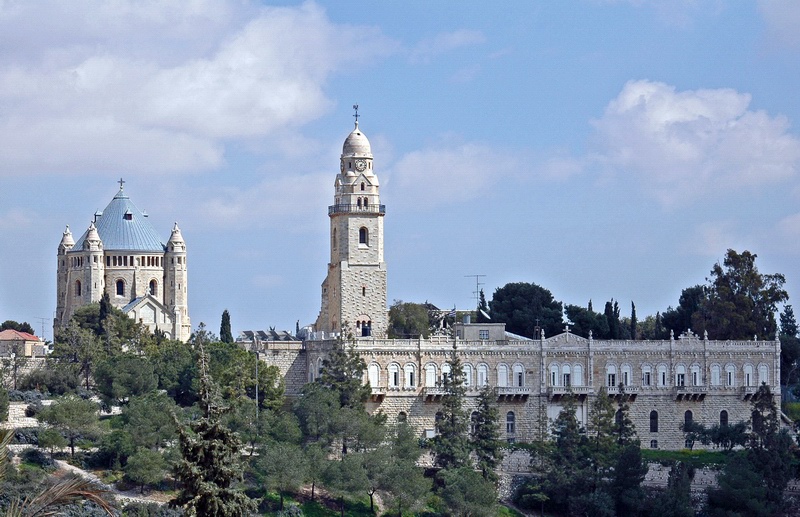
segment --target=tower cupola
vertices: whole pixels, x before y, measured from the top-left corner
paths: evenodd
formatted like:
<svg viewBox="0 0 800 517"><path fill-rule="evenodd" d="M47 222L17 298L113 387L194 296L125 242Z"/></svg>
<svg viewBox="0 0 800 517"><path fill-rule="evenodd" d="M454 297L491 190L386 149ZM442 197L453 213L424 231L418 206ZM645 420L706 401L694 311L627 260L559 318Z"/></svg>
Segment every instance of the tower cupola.
<svg viewBox="0 0 800 517"><path fill-rule="evenodd" d="M67 225L62 235L62 238L59 244L58 251L59 255L63 255L68 251L72 249L75 243L74 242L73 236L70 230L69 225Z"/></svg>

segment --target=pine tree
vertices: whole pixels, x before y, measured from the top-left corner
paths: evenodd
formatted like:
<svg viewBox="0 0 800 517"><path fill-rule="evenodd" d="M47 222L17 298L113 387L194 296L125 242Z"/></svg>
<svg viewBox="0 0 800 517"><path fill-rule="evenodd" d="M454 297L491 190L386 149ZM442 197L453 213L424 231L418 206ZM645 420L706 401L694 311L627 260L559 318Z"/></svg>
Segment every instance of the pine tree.
<svg viewBox="0 0 800 517"><path fill-rule="evenodd" d="M230 315L227 309L225 309L222 314L221 321L220 332L219 336L221 341L225 343L233 343L234 341L231 329Z"/></svg>
<svg viewBox="0 0 800 517"><path fill-rule="evenodd" d="M219 405L215 386L207 371L207 356L201 344L199 361L200 379L200 396L199 405L203 415L187 426L178 424L179 446L182 457L175 467L174 476L181 484L181 489L171 504L181 506L187 514L202 517L221 517L250 515L256 508L255 502L242 491L233 487L235 483L241 481L243 469L240 457L240 441L237 435L221 423L221 416L229 409Z"/></svg>
<svg viewBox="0 0 800 517"><path fill-rule="evenodd" d="M488 306L486 301L483 289L479 290L479 301L476 312L476 322L481 323L485 323L491 321L487 316L489 312Z"/></svg>
<svg viewBox="0 0 800 517"><path fill-rule="evenodd" d="M346 342L341 339L332 347L327 359L323 360L323 370L317 381L323 386L337 393L339 397L340 406L344 408L361 409L371 393L371 387L363 382L364 373L366 369L366 363L356 350L354 341Z"/></svg>
<svg viewBox="0 0 800 517"><path fill-rule="evenodd" d="M444 377L442 384L445 393L442 404L441 417L437 421L438 433L432 443L432 450L434 454L436 465L444 469L454 469L469 465L470 444L467 436L469 424L463 405L466 392L461 361L454 346L450 359L446 362L451 366L450 374Z"/></svg>
<svg viewBox="0 0 800 517"><path fill-rule="evenodd" d="M473 440L473 445L477 458L477 466L482 472L484 479L496 481L497 477L495 470L502 459L503 454L500 448L499 417L499 411L496 403L497 397L495 389L487 385L482 388L477 401L479 405L471 423L474 427Z"/></svg>

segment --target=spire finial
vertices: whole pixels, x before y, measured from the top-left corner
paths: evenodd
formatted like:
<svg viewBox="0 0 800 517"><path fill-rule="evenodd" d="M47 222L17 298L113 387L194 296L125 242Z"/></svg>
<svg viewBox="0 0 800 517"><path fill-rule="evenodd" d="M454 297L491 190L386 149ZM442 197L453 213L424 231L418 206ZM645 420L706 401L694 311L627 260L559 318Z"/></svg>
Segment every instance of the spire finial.
<svg viewBox="0 0 800 517"><path fill-rule="evenodd" d="M118 182L120 185L120 190L123 190L123 185L125 182L121 177L120 180Z"/></svg>
<svg viewBox="0 0 800 517"><path fill-rule="evenodd" d="M355 111L354 117L355 119L355 127L358 128L358 121L359 115L358 113L359 105L354 103L353 108Z"/></svg>

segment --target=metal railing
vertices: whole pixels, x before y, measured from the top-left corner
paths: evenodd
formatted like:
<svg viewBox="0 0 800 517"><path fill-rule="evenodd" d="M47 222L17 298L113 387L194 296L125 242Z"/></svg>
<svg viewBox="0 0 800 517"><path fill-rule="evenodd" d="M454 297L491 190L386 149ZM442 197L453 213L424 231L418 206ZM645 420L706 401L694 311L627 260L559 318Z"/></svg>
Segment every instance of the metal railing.
<svg viewBox="0 0 800 517"><path fill-rule="evenodd" d="M329 206L328 212L328 216L336 214L351 213L376 214L385 215L386 210L385 205L372 205L362 206L350 204L338 204Z"/></svg>

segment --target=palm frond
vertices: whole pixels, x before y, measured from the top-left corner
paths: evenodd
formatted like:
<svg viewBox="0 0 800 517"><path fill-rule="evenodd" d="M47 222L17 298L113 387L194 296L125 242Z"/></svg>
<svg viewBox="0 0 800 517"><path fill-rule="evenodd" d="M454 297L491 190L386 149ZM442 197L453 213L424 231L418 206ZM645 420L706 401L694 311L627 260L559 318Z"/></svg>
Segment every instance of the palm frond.
<svg viewBox="0 0 800 517"><path fill-rule="evenodd" d="M109 515L114 515L112 505L102 497L107 491L99 487L92 481L78 477L69 477L63 479L55 484L44 489L32 499L24 501L20 506L19 517L48 517L56 515L63 506L87 500L95 503Z"/></svg>
<svg viewBox="0 0 800 517"><path fill-rule="evenodd" d="M8 450L7 448L11 441L14 435L14 429L0 429L0 480L4 479L9 464L8 457Z"/></svg>

